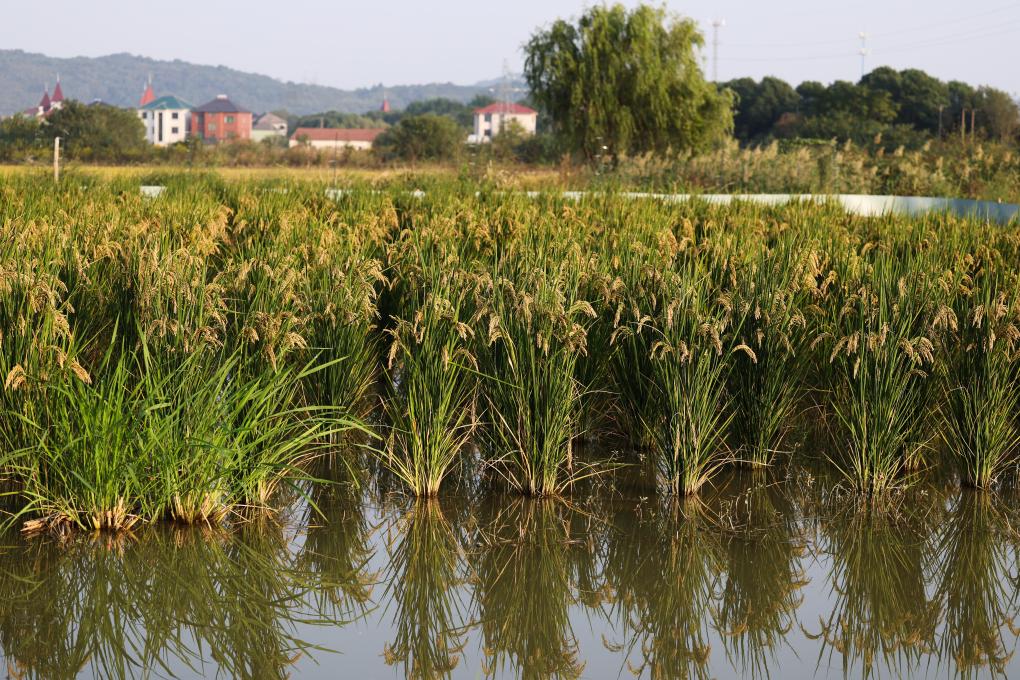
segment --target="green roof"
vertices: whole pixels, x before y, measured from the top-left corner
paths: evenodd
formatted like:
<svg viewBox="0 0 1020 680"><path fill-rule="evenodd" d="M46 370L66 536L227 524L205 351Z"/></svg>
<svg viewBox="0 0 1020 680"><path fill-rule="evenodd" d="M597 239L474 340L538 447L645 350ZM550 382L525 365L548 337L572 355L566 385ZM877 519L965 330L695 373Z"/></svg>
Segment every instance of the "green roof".
<svg viewBox="0 0 1020 680"><path fill-rule="evenodd" d="M171 95L160 97L145 105L139 108L142 110L190 110L193 106Z"/></svg>

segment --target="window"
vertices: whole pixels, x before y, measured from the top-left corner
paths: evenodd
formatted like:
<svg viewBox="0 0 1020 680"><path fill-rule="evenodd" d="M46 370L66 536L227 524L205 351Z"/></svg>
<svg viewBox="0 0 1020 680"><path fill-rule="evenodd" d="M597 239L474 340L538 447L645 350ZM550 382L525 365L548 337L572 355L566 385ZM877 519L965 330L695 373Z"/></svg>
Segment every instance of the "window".
<svg viewBox="0 0 1020 680"><path fill-rule="evenodd" d="M177 127L172 127L171 130L171 134L173 134L175 135L179 133L179 128Z"/></svg>
<svg viewBox="0 0 1020 680"><path fill-rule="evenodd" d="M147 120L147 112L143 111L141 114L141 118L144 120Z"/></svg>
<svg viewBox="0 0 1020 680"><path fill-rule="evenodd" d="M178 112L174 112L170 115L173 120L177 120L179 118L179 114Z"/></svg>
<svg viewBox="0 0 1020 680"><path fill-rule="evenodd" d="M216 123L214 122L209 122L207 126L208 131L213 132L216 130Z"/></svg>
<svg viewBox="0 0 1020 680"><path fill-rule="evenodd" d="M236 122L234 116L227 115L226 118L225 122L228 124Z"/></svg>
<svg viewBox="0 0 1020 680"><path fill-rule="evenodd" d="M484 121L488 123L491 123L492 119L492 114L487 112L484 116Z"/></svg>

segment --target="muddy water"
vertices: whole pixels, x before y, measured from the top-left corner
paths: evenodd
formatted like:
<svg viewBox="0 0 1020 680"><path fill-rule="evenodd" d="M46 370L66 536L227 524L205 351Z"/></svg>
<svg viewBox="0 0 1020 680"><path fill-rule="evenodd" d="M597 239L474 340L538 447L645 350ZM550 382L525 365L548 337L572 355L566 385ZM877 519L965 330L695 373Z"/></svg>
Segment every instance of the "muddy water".
<svg viewBox="0 0 1020 680"><path fill-rule="evenodd" d="M649 496L592 493L568 502L528 501L510 496L418 503L401 498L333 491L316 498L321 514L298 510L281 522L231 531L160 529L125 537L79 537L63 541L6 537L0 550L0 654L7 677L454 677L776 677L1020 677L1016 648L1018 517L1012 497L978 495L945 486L925 485L879 513L799 478L766 484L736 476L696 503L671 503Z"/></svg>

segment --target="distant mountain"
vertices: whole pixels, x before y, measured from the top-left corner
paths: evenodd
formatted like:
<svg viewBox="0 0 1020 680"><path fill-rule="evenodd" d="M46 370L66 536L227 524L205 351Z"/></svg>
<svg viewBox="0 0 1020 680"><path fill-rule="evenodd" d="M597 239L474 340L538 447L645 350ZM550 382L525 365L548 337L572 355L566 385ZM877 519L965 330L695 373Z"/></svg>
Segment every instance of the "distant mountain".
<svg viewBox="0 0 1020 680"><path fill-rule="evenodd" d="M152 75L157 96L173 94L195 105L201 104L220 94L228 94L234 102L255 112L285 109L293 114L306 114L332 110L355 113L378 110L385 96L394 109L404 108L410 102L437 97L466 102L478 94L491 94L491 88L498 88L498 81L488 81L471 85L436 83L420 85L377 86L352 90L282 81L268 76L244 72L222 66L197 65L179 60L165 61L123 53L99 57L56 58L17 50L0 50L0 115L6 115L36 106L47 83L51 91L58 73L65 97L87 102L98 99L113 105L132 106L137 104L147 78Z"/></svg>

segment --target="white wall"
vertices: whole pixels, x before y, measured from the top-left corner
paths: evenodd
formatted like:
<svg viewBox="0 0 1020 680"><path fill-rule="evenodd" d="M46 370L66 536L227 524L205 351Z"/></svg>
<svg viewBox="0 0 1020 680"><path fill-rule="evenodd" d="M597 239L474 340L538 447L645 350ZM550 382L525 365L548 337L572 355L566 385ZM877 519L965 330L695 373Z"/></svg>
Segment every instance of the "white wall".
<svg viewBox="0 0 1020 680"><path fill-rule="evenodd" d="M493 136L499 134L500 130L512 121L516 121L526 135L535 135L537 127L537 114L497 113L491 113L489 122L485 120L485 114L474 114L474 140L480 142L490 141ZM491 134L485 134L491 130Z"/></svg>
<svg viewBox="0 0 1020 680"><path fill-rule="evenodd" d="M289 143L290 148L305 145L309 146L315 149L330 150L342 150L346 148L361 150L367 150L372 148L372 143L367 141L324 140L309 140L306 142L291 139Z"/></svg>
<svg viewBox="0 0 1020 680"><path fill-rule="evenodd" d="M165 146L175 143L182 142L186 140L190 123L190 112L186 109L168 110L138 110L138 114L145 128L147 142L157 146ZM159 134L161 115L162 117L162 139ZM177 119L173 118L176 113Z"/></svg>

